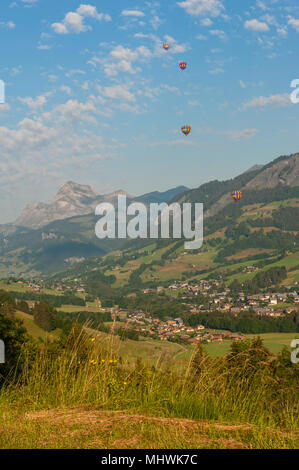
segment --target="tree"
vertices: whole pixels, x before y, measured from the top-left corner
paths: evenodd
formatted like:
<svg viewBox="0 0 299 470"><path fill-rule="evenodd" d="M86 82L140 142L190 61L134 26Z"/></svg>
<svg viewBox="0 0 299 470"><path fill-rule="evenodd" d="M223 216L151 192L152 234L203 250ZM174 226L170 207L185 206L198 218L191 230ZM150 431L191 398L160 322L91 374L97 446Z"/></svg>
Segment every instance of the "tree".
<svg viewBox="0 0 299 470"><path fill-rule="evenodd" d="M18 302L17 303L17 309L25 313L30 313L30 309L27 302L23 300L22 300Z"/></svg>
<svg viewBox="0 0 299 470"><path fill-rule="evenodd" d="M48 332L54 329L54 309L48 304L44 302L38 302L40 303L35 303L34 310L34 320L37 325L41 328Z"/></svg>
<svg viewBox="0 0 299 470"><path fill-rule="evenodd" d="M197 345L192 358L191 361L191 367L190 365L191 372L193 376L197 376L201 375L205 365L205 362L208 356L206 352L204 350L203 345L199 342Z"/></svg>
<svg viewBox="0 0 299 470"><path fill-rule="evenodd" d="M11 303L5 302L4 303L1 307L1 313L6 316L10 318L14 318L15 314L15 308Z"/></svg>
<svg viewBox="0 0 299 470"><path fill-rule="evenodd" d="M259 336L251 340L241 341L236 341L231 344L230 351L226 358L226 363L231 372L244 377L252 377L256 375L256 373L263 373L266 369L269 373L270 365L269 360L271 355L267 348L265 348L263 341Z"/></svg>
<svg viewBox="0 0 299 470"><path fill-rule="evenodd" d="M21 371L24 360L23 347L28 341L29 339L23 326L22 321L18 319L10 318L6 315L4 315L0 310L0 339L4 342L5 348L5 363L0 365L0 384L12 373L18 375Z"/></svg>
<svg viewBox="0 0 299 470"><path fill-rule="evenodd" d="M0 292L0 306L4 304L5 303L12 305L14 308L16 305L15 300L11 295L6 292L2 292L1 294Z"/></svg>

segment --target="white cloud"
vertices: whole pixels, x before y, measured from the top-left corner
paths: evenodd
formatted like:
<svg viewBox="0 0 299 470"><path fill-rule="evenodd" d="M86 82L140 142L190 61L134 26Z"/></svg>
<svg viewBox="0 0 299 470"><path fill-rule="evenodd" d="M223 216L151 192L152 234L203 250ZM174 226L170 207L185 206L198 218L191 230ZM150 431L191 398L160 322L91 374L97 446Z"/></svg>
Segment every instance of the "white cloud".
<svg viewBox="0 0 299 470"><path fill-rule="evenodd" d="M206 16L211 15L209 16L215 17L221 14L221 13L224 8L220 0L185 0L187 1L178 2L177 5L185 9L187 13L193 16Z"/></svg>
<svg viewBox="0 0 299 470"><path fill-rule="evenodd" d="M0 105L0 112L7 111L8 111L12 108L11 107L8 103L4 103Z"/></svg>
<svg viewBox="0 0 299 470"><path fill-rule="evenodd" d="M4 126L0 126L0 182L2 190L2 200L1 215L11 220L16 217L13 213L14 210L21 210L26 202L32 200L37 192L43 191L43 198L46 186L64 182L66 174L71 175L84 169L89 172L99 170L98 163L107 158L115 158L117 150L125 145L113 139L109 142L104 142L105 133L103 128L107 125L107 117L111 117L111 111L107 106L103 106L104 101L102 97L90 95L86 102L79 102L75 100L68 101L32 118L27 117L19 122L14 128ZM42 105L45 99L26 99L26 105L33 106ZM92 121L92 115L103 115L105 119L102 123ZM92 131L91 127L95 123L101 128L97 131ZM11 201L8 210L5 199ZM8 109L7 105L3 105L0 110Z"/></svg>
<svg viewBox="0 0 299 470"><path fill-rule="evenodd" d="M71 95L72 92L70 87L68 86L62 85L60 88L60 90L68 95Z"/></svg>
<svg viewBox="0 0 299 470"><path fill-rule="evenodd" d="M106 97L112 99L121 99L127 101L132 102L136 101L134 96L126 87L119 85L113 85L115 86L104 87L102 90L102 94Z"/></svg>
<svg viewBox="0 0 299 470"><path fill-rule="evenodd" d="M207 27L212 25L213 23L210 18L205 18L200 21L201 25L206 26L207 26Z"/></svg>
<svg viewBox="0 0 299 470"><path fill-rule="evenodd" d="M14 66L11 70L11 75L15 76L20 74L21 72L22 74L23 68L20 64L19 66L15 67Z"/></svg>
<svg viewBox="0 0 299 470"><path fill-rule="evenodd" d="M108 58L105 62L95 57L90 61L94 66L97 61L103 64L105 73L108 76L116 76L119 71L134 74L141 69L137 68L133 68L133 63L137 61L144 61L150 59L152 55L151 51L147 47L143 46L138 46L135 50L119 45L111 50L109 56L116 61L111 63Z"/></svg>
<svg viewBox="0 0 299 470"><path fill-rule="evenodd" d="M195 100L193 101L188 101L188 105L193 106L200 106L201 104L199 100Z"/></svg>
<svg viewBox="0 0 299 470"><path fill-rule="evenodd" d="M219 67L220 68L216 68L209 71L209 73L213 75L217 75L225 72L224 71L223 69Z"/></svg>
<svg viewBox="0 0 299 470"><path fill-rule="evenodd" d="M42 95L37 96L35 99L31 97L26 97L22 98L20 97L18 98L20 102L26 105L30 108L30 110L34 111L44 106L47 102L47 97L50 96L51 93L49 92Z"/></svg>
<svg viewBox="0 0 299 470"><path fill-rule="evenodd" d="M286 29L282 28L277 28L277 32L279 36L284 37L288 36L286 35L288 34Z"/></svg>
<svg viewBox="0 0 299 470"><path fill-rule="evenodd" d="M158 17L160 16L154 15L153 16L150 20L150 23L153 29L156 30L160 27L159 26L164 22Z"/></svg>
<svg viewBox="0 0 299 470"><path fill-rule="evenodd" d="M176 87L165 84L162 84L154 88L150 88L150 87L146 85L143 90L138 90L137 94L140 95L144 96L151 99L155 99L162 94L165 90L171 93L180 94L180 90Z"/></svg>
<svg viewBox="0 0 299 470"><path fill-rule="evenodd" d="M292 26L296 31L297 32L299 32L299 19L291 18L289 18L288 24Z"/></svg>
<svg viewBox="0 0 299 470"><path fill-rule="evenodd" d="M201 34L200 34L196 36L196 40L197 39L202 41L207 40L207 37Z"/></svg>
<svg viewBox="0 0 299 470"><path fill-rule="evenodd" d="M123 16L129 16L140 17L144 17L145 15L142 11L138 10L123 10L121 14Z"/></svg>
<svg viewBox="0 0 299 470"><path fill-rule="evenodd" d="M210 30L210 34L215 35L213 36L218 36L219 38L223 40L227 39L227 37L224 31L216 29L214 30Z"/></svg>
<svg viewBox="0 0 299 470"><path fill-rule="evenodd" d="M257 2L257 6L263 10L264 11L268 10L268 7L263 2L258 0Z"/></svg>
<svg viewBox="0 0 299 470"><path fill-rule="evenodd" d="M256 19L251 19L253 20L247 20L244 25L245 28L249 30L261 32L265 32L269 31L269 29L268 25L264 22L260 22L260 21Z"/></svg>
<svg viewBox="0 0 299 470"><path fill-rule="evenodd" d="M2 26L9 29L14 29L16 25L15 24L14 22L10 21L5 22L1 21L0 24L0 26Z"/></svg>
<svg viewBox="0 0 299 470"><path fill-rule="evenodd" d="M93 18L99 21L111 21L110 15L98 13L95 6L89 5L81 4L75 12L68 12L62 22L56 22L51 25L55 32L59 34L65 34L74 33L78 34L92 29L90 25L86 25L84 21L87 17Z"/></svg>
<svg viewBox="0 0 299 470"><path fill-rule="evenodd" d="M259 132L258 129L252 128L248 128L250 129L236 130L229 131L226 133L228 136L228 137L235 141L244 140L248 139L253 137Z"/></svg>
<svg viewBox="0 0 299 470"><path fill-rule="evenodd" d="M275 94L277 95L272 95L268 97L262 96L253 98L253 99L243 105L243 108L246 109L250 108L269 107L269 106L280 107L290 106L291 105L290 96L289 94Z"/></svg>
<svg viewBox="0 0 299 470"><path fill-rule="evenodd" d="M48 77L49 82L55 82L57 81L59 77L57 75L53 74L49 74Z"/></svg>
<svg viewBox="0 0 299 470"><path fill-rule="evenodd" d="M51 48L51 46L47 45L39 44L37 47L37 49L42 50L50 50Z"/></svg>
<svg viewBox="0 0 299 470"><path fill-rule="evenodd" d="M81 75L85 75L86 72L80 69L72 69L64 75L67 77L68 77L68 78L78 74Z"/></svg>

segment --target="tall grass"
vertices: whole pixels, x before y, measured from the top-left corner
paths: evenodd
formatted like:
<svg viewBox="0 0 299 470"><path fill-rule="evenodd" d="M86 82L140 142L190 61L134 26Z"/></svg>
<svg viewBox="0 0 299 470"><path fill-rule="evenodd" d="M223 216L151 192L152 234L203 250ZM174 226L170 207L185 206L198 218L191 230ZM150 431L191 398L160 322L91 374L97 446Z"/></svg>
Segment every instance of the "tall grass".
<svg viewBox="0 0 299 470"><path fill-rule="evenodd" d="M184 373L173 372L161 363L154 367L148 367L137 361L135 367L122 363L113 347L113 339L108 350L104 350L95 339L82 332L70 338L64 348L53 349L45 346L32 360L32 355L27 352L21 376L3 385L0 394L0 403L9 403L14 406L34 410L47 408L89 405L96 409L113 410L126 410L131 413L139 413L170 417L190 418L200 420L215 420L225 422L249 423L263 427L291 430L296 428L298 405L298 397L286 390L278 389L278 384L265 368L251 370L245 360L239 368L230 368L225 365L225 359L212 359L205 355L198 359L196 372L194 368L195 356L192 357Z"/></svg>

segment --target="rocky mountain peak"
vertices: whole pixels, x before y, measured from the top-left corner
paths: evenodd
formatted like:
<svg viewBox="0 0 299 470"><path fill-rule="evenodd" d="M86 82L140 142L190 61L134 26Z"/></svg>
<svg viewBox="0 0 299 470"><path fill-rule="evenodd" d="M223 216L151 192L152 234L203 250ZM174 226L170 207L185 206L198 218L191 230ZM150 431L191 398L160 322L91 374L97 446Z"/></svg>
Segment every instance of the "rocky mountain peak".
<svg viewBox="0 0 299 470"><path fill-rule="evenodd" d="M117 193L126 194L123 190L117 191L106 196L101 195L95 191L88 185L84 185L71 181L67 181L58 191L52 202L48 204L44 203L36 203L28 205L22 212L14 224L32 228L39 228L46 225L51 222L76 216L85 215L93 212L98 203L113 200L117 198Z"/></svg>
<svg viewBox="0 0 299 470"><path fill-rule="evenodd" d="M89 185L83 185L76 183L72 181L68 181L70 182L65 183L59 190L53 201L54 202L63 198L79 199L86 198L95 198L99 196L99 194L92 189Z"/></svg>

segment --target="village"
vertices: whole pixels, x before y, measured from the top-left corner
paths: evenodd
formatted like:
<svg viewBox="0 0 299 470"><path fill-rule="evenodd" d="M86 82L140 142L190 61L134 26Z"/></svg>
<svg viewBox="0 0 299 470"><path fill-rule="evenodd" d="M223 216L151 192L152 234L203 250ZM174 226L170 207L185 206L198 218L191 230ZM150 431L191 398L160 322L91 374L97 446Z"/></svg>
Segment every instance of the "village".
<svg viewBox="0 0 299 470"><path fill-rule="evenodd" d="M118 309L117 314L128 314L126 323L127 327L132 327L142 335L150 336L154 339L192 344L196 344L200 342L205 343L209 343L213 341L223 341L224 339L233 340L241 340L245 339L245 336L225 331L218 331L206 329L204 325L198 325L194 327L184 325L184 321L179 317L172 320L163 321L156 317L153 318L151 315L144 312L140 312L128 313L127 311L119 310Z"/></svg>
<svg viewBox="0 0 299 470"><path fill-rule="evenodd" d="M261 292L246 296L244 292L232 292L230 287L225 286L222 280L199 280L191 282L175 281L166 286L161 286L141 289L139 293L142 296L150 295L167 297L170 301L175 300L180 301L190 315L205 313L212 315L217 312L227 313L237 318L243 312L247 311L261 317L270 317L275 318L284 317L299 310L299 290L297 281L294 286L287 286L283 287L284 292ZM103 305L100 298L93 299L93 304L99 313L108 311L111 313L112 321L120 323L124 329L133 329L141 335L164 341L170 341L180 343L197 344L198 342L207 343L226 340L242 340L246 337L236 332L224 331L207 328L200 323L192 326L184 324L184 320L179 315L175 318L171 317L160 318L159 314L153 314L149 311L142 309L123 309L116 305L108 307ZM14 281L18 284L21 284L36 294L41 293L48 289L65 295L70 294L78 296L85 300L88 299L87 287L78 279L65 279L48 284L43 281Z"/></svg>
<svg viewBox="0 0 299 470"><path fill-rule="evenodd" d="M190 300L195 299L200 295L206 298L206 302L190 309L190 312L195 314L204 311L217 311L229 312L233 314L238 315L241 311L248 310L254 311L257 315L274 317L278 317L296 311L299 304L299 289L296 282L294 286L286 286L287 292L281 292L259 293L251 295L246 295L241 291L232 296L230 287L225 287L223 291L219 292L218 289L221 284L219 281L215 280L210 281L206 280L201 280L196 283L174 283L168 286L168 291L178 292L182 300ZM166 292L166 288L159 286L156 290L157 293ZM143 289L144 294L154 292L154 289ZM278 308L280 304L291 304L282 308Z"/></svg>

